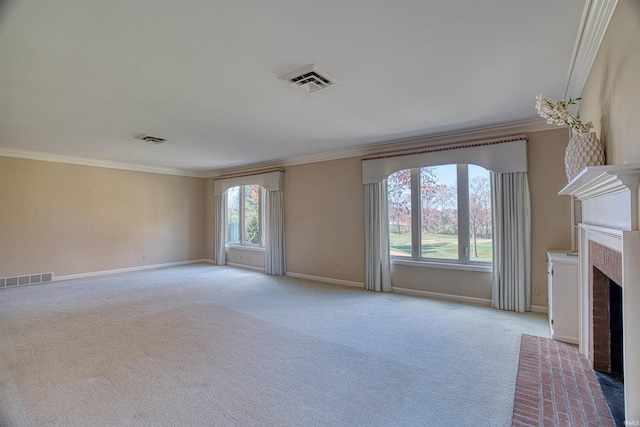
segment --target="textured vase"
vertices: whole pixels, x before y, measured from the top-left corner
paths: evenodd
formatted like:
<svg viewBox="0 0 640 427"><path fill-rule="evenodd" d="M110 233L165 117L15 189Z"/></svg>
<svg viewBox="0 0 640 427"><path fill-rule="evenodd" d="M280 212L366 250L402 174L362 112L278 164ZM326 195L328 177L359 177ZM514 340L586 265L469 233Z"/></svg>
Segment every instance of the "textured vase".
<svg viewBox="0 0 640 427"><path fill-rule="evenodd" d="M591 166L603 165L605 162L604 146L596 136L595 132L583 133L582 134L574 132L565 151L565 166L567 179L570 181L586 167Z"/></svg>

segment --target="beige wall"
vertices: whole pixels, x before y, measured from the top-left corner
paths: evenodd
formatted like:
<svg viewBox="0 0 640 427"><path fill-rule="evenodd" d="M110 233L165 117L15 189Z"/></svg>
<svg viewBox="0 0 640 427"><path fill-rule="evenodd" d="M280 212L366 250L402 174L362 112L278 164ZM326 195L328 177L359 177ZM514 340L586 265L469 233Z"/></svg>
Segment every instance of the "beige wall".
<svg viewBox="0 0 640 427"><path fill-rule="evenodd" d="M0 157L0 263L0 277L52 271L58 276L199 259L214 259L213 180L164 175ZM287 268L289 272L359 283L364 282L364 201L360 158L350 158L287 167L285 174L285 213ZM570 248L569 199L556 194L565 183L563 154L568 138L567 129L530 133L528 149L532 210L532 283L540 287L540 295L531 297L533 305L546 306L546 250ZM491 274L441 269L393 266L393 286L480 298L490 298ZM229 250L228 262L264 267L264 252Z"/></svg>
<svg viewBox="0 0 640 427"><path fill-rule="evenodd" d="M359 157L287 167L285 174L285 223L287 262L287 271L309 275L364 283L364 191L362 181L361 161Z"/></svg>
<svg viewBox="0 0 640 427"><path fill-rule="evenodd" d="M640 97L640 2L636 0L621 0L614 13L582 93L583 100L580 106L581 119L594 122L594 129L606 147L606 164L640 163L640 116L638 104Z"/></svg>
<svg viewBox="0 0 640 427"><path fill-rule="evenodd" d="M235 265L233 264L249 267L253 267L257 269L264 270L266 262L265 261L265 249L255 249L251 248L247 249L238 247L230 247L226 249L226 264Z"/></svg>
<svg viewBox="0 0 640 427"><path fill-rule="evenodd" d="M407 289L474 298L491 299L492 272L458 270L460 269L439 268L393 264L392 267L392 287Z"/></svg>
<svg viewBox="0 0 640 427"><path fill-rule="evenodd" d="M5 157L0 157L0 277L52 271L57 276L200 259L204 258L205 183L203 179L164 175Z"/></svg>
<svg viewBox="0 0 640 427"><path fill-rule="evenodd" d="M564 165L564 153L570 136L568 128L559 128L554 130L529 133L528 155L529 179L531 198L532 270L531 284L539 286L539 296L532 295L532 305L547 306L547 258L546 251L550 249L571 250L571 231L570 200L569 196L559 196L558 193L567 183Z"/></svg>
<svg viewBox="0 0 640 427"><path fill-rule="evenodd" d="M364 283L364 192L362 182L361 162L358 157L286 167L285 172L284 198L285 202L285 236L287 272L360 283ZM234 248L228 248L226 252L227 262L251 267L264 268L264 252ZM213 191L208 191L207 211L213 211ZM207 239L213 241L214 237L213 230L207 230ZM214 186L208 183L207 188Z"/></svg>

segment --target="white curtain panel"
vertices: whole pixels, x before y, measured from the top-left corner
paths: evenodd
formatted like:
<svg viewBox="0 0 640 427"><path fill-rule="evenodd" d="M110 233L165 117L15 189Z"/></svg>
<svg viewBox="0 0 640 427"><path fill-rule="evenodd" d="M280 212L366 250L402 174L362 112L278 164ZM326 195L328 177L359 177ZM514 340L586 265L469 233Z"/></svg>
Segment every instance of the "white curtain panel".
<svg viewBox="0 0 640 427"><path fill-rule="evenodd" d="M225 246L226 238L225 220L226 212L226 193L214 196L215 224L215 242L216 264L219 265L226 265L226 260Z"/></svg>
<svg viewBox="0 0 640 427"><path fill-rule="evenodd" d="M531 235L530 228L531 220L530 197L527 172L501 173L491 172L493 225L493 273L492 306L500 309L520 312L531 311L530 290L531 258Z"/></svg>
<svg viewBox="0 0 640 427"><path fill-rule="evenodd" d="M265 270L267 274L274 275L286 275L285 239L284 224L284 204L283 191L268 191L266 203L266 237Z"/></svg>
<svg viewBox="0 0 640 427"><path fill-rule="evenodd" d="M387 183L386 179L381 182L365 184L365 290L389 292L391 291L390 258L389 245L389 237L387 205Z"/></svg>

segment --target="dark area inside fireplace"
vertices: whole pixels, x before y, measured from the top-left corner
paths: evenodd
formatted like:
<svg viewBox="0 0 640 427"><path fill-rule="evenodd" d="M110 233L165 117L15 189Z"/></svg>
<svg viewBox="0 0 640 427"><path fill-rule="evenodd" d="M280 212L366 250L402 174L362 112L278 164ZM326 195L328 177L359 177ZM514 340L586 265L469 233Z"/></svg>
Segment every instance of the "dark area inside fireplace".
<svg viewBox="0 0 640 427"><path fill-rule="evenodd" d="M622 288L610 278L606 277L606 290L608 294L608 336L609 369L602 369L595 372L617 426L624 426L624 364L623 341L623 318L622 295ZM598 274L603 274L599 270Z"/></svg>
<svg viewBox="0 0 640 427"><path fill-rule="evenodd" d="M622 288L609 278L609 305L610 335L611 373L620 376L624 376L623 337L623 319L622 296Z"/></svg>

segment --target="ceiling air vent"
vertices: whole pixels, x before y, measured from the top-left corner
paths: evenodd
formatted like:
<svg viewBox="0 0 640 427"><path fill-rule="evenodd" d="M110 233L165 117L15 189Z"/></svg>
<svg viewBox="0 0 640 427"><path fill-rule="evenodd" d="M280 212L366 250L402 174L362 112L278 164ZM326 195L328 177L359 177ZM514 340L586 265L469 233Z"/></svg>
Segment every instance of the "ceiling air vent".
<svg viewBox="0 0 640 427"><path fill-rule="evenodd" d="M279 78L282 80L288 82L293 85L305 89L310 93L326 88L338 83L340 81L328 73L322 70L314 64L308 66Z"/></svg>
<svg viewBox="0 0 640 427"><path fill-rule="evenodd" d="M164 143L166 139L158 137L151 136L143 133L135 137L135 139L136 139L150 143L153 143L157 145Z"/></svg>

